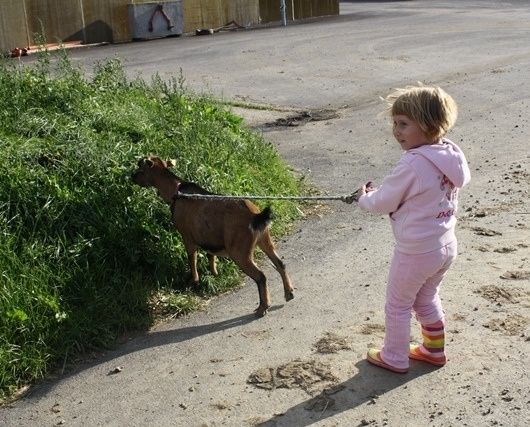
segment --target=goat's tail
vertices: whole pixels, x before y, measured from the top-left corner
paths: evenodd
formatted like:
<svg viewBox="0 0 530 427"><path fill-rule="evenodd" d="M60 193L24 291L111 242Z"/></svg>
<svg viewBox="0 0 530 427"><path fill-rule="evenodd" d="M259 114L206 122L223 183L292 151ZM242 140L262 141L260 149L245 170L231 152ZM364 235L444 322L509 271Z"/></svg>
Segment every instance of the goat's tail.
<svg viewBox="0 0 530 427"><path fill-rule="evenodd" d="M259 213L254 215L251 223L251 227L253 230L261 233L269 225L273 218L273 214L271 208L268 206Z"/></svg>

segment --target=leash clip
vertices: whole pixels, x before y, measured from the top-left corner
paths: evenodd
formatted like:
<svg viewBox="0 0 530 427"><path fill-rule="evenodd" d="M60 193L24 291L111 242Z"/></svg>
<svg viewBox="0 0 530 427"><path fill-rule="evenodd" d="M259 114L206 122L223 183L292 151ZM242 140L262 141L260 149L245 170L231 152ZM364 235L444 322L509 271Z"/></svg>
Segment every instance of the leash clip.
<svg viewBox="0 0 530 427"><path fill-rule="evenodd" d="M354 201L357 202L359 197L359 190L357 190L348 196L342 196L340 200L345 203L350 204L352 204Z"/></svg>

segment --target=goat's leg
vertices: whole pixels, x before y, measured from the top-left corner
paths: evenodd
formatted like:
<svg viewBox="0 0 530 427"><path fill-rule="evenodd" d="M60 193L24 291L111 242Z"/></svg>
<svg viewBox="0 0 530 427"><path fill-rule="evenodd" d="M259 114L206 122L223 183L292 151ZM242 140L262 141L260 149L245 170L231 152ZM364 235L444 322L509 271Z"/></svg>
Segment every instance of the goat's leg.
<svg viewBox="0 0 530 427"><path fill-rule="evenodd" d="M208 258L210 271L211 271L213 275L217 276L218 274L218 272L216 264L216 256L212 254L208 253L207 256Z"/></svg>
<svg viewBox="0 0 530 427"><path fill-rule="evenodd" d="M258 287L259 297L259 305L255 312L258 317L262 317L266 314L271 302L270 301L270 297L264 273L257 267L250 255L249 256L245 258L231 257L234 261L242 270L246 274L255 281Z"/></svg>
<svg viewBox="0 0 530 427"><path fill-rule="evenodd" d="M184 241L184 243L188 258L188 261L192 277L192 281L195 285L199 285L199 277L197 269L197 246L191 243Z"/></svg>
<svg viewBox="0 0 530 427"><path fill-rule="evenodd" d="M276 252L275 248L269 233L267 229L259 239L257 243L258 247L268 256L281 276L283 284L285 300L288 301L292 300L294 297L294 290L289 277L286 271L285 265Z"/></svg>

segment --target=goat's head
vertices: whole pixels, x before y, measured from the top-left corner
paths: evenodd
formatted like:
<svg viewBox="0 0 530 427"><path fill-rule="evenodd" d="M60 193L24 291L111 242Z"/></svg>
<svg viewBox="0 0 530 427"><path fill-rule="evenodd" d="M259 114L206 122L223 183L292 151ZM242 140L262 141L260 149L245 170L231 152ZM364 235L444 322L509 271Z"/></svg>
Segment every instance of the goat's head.
<svg viewBox="0 0 530 427"><path fill-rule="evenodd" d="M175 164L174 160L169 160L165 161L155 156L152 156L140 159L138 162L138 168L132 175L133 182L143 187L155 186L157 179L163 176L169 172L168 169L174 166Z"/></svg>

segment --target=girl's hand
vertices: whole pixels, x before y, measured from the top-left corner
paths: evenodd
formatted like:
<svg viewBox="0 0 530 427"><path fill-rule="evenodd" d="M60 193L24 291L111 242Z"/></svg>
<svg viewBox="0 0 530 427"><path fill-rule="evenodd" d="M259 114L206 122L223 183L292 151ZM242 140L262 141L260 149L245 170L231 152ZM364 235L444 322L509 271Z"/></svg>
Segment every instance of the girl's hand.
<svg viewBox="0 0 530 427"><path fill-rule="evenodd" d="M355 202L356 200L357 202L359 198L364 195L371 191L375 191L376 188L372 187L372 185L371 180L364 185L353 193Z"/></svg>
<svg viewBox="0 0 530 427"><path fill-rule="evenodd" d="M374 191L375 191L376 188L372 186L372 182L370 181L369 181L359 189L359 195L364 195L369 192Z"/></svg>
<svg viewBox="0 0 530 427"><path fill-rule="evenodd" d="M362 194L365 194L369 192L377 190L376 189L376 188L372 186L372 183L373 182L369 181L364 185L363 184L362 190Z"/></svg>

